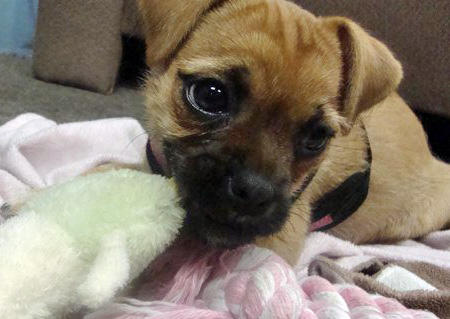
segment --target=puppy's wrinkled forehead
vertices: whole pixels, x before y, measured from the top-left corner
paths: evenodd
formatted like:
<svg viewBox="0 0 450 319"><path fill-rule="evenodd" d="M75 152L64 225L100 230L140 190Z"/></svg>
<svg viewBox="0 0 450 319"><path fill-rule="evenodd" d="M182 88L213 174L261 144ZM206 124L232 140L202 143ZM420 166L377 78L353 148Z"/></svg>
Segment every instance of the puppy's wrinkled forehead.
<svg viewBox="0 0 450 319"><path fill-rule="evenodd" d="M231 75L241 91L246 93L247 103L245 112L264 112L268 114L281 111L286 117L295 121L310 118L318 107L333 102L338 91L340 67L336 52L330 52L330 46L322 36L315 23L315 17L291 3L276 1L234 1L219 8L205 17L186 41L185 45L177 54L171 66L173 70L185 74L193 74L197 76L222 78Z"/></svg>
<svg viewBox="0 0 450 319"><path fill-rule="evenodd" d="M162 137L180 137L205 131L186 108L180 93L183 86L182 75L214 78L237 84L242 100L242 111L238 120L248 119L250 114L273 114L298 123L307 121L321 109L330 126L348 128L355 121L358 114L379 102L395 90L402 78L402 67L385 45L368 34L365 30L349 19L338 17L316 17L292 3L284 0L207 0L185 1L172 0L158 1L138 0L140 11L142 15L147 49L147 62L154 74L147 79L147 105L150 116L149 130ZM341 124L333 126L333 120Z"/></svg>

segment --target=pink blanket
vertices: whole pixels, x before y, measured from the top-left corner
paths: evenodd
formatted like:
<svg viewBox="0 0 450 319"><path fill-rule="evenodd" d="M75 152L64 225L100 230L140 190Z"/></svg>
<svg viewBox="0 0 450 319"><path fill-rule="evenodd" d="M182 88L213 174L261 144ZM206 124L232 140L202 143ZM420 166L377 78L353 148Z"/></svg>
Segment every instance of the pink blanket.
<svg viewBox="0 0 450 319"><path fill-rule="evenodd" d="M0 127L0 207L5 203L14 204L30 191L65 181L103 163L114 162L137 165L144 160L147 137L144 130L135 119L110 119L87 122L72 123L59 125L52 121L35 114L23 114L8 122Z"/></svg>
<svg viewBox="0 0 450 319"><path fill-rule="evenodd" d="M123 298L86 317L86 319L133 318L190 318L298 318L305 319L322 318L337 319L360 318L438 318L432 314L424 311L409 310L394 299L369 294L355 285L341 284L334 285L319 276L296 276L295 271L273 252L250 245L231 251L207 251L196 243L183 244L178 243L151 266L144 276L145 283L133 299ZM155 278L161 279L164 283L155 282Z"/></svg>
<svg viewBox="0 0 450 319"><path fill-rule="evenodd" d="M343 267L348 269L374 257L383 257L405 261L419 261L450 269L450 231L432 233L421 242L407 241L393 245L375 245L357 246L322 233L313 233L308 237L305 250L296 268L292 268L271 251L249 245L233 251L208 251L199 246L193 246L188 249L173 248L179 258L174 258L171 251L160 257L143 277L143 286L135 298L121 299L85 317L89 319L113 318L338 318L438 318L429 312L407 309L395 300L369 294L354 285L344 284L332 284L323 278L308 275L307 270L310 263L319 255L332 257ZM145 146L147 137L138 122L132 119L112 119L60 125L34 114L24 114L0 127L0 207L6 203L13 204L24 198L30 191L65 181L98 165L109 162L139 165L145 160Z"/></svg>

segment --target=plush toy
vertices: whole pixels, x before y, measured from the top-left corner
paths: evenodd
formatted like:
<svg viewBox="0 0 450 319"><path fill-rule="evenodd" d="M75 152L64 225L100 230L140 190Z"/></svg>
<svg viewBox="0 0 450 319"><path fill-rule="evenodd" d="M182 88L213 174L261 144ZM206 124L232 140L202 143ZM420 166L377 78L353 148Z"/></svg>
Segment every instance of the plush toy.
<svg viewBox="0 0 450 319"><path fill-rule="evenodd" d="M179 206L174 183L160 176L124 169L78 177L67 183L53 186L35 194L28 200L17 216L10 218L0 226L0 318L61 318L67 313L84 309L93 309L109 301L142 272L146 266L174 240L182 223L184 212Z"/></svg>

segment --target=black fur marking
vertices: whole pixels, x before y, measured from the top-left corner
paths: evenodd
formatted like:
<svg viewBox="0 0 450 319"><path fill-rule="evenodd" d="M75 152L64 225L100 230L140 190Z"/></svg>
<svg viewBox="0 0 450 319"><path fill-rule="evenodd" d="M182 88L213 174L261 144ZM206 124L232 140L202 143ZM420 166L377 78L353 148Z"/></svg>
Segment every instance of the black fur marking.
<svg viewBox="0 0 450 319"><path fill-rule="evenodd" d="M293 203L298 200L301 195L304 191L309 185L315 176L317 172L317 170L314 171L307 175L300 188L294 192L294 193L291 197L291 202Z"/></svg>
<svg viewBox="0 0 450 319"><path fill-rule="evenodd" d="M232 87L232 102L231 115L233 116L239 112L240 110L239 106L249 94L250 90L249 86L248 79L250 73L248 69L244 67L237 67L226 71L225 75L228 85Z"/></svg>

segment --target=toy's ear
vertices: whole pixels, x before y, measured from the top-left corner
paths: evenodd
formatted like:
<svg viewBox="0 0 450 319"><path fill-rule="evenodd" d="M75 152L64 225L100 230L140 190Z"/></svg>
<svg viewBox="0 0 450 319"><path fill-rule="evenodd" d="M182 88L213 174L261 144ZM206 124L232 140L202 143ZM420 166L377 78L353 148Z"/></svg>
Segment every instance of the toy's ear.
<svg viewBox="0 0 450 319"><path fill-rule="evenodd" d="M339 17L326 17L320 19L320 23L335 37L339 46L339 50L341 59L341 82L339 96L339 111L348 119L349 123L353 123L358 114L384 99L397 88L403 76L401 64L395 58L388 48L382 43L368 34L365 30L355 23L348 19Z"/></svg>
<svg viewBox="0 0 450 319"><path fill-rule="evenodd" d="M220 0L201 0L191 1L169 0L159 1L161 0L138 0L139 9L144 25L144 34L147 47L146 56L148 66L152 68L159 67L166 67L177 52L182 47L183 43L188 36L190 32L195 26L198 20L202 18L205 13L213 9Z"/></svg>
<svg viewBox="0 0 450 319"><path fill-rule="evenodd" d="M119 231L115 231L110 234L105 235L100 244L98 253L86 276L85 281L81 283L77 290L78 294L79 302L90 309L95 309L103 305L112 300L119 290L123 288L129 283L130 277L130 267L126 244L126 238L125 234Z"/></svg>

